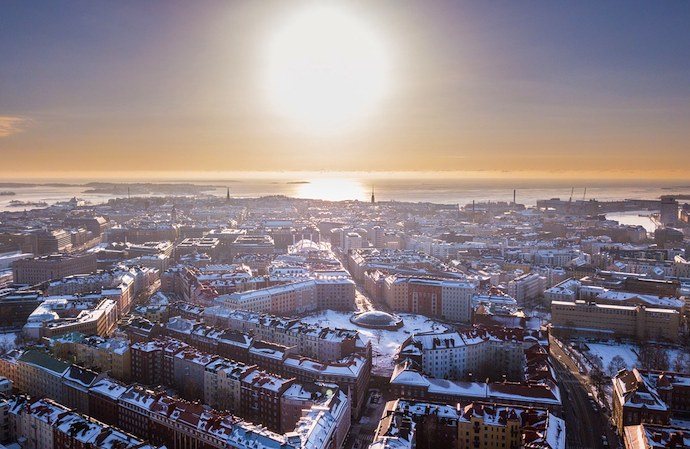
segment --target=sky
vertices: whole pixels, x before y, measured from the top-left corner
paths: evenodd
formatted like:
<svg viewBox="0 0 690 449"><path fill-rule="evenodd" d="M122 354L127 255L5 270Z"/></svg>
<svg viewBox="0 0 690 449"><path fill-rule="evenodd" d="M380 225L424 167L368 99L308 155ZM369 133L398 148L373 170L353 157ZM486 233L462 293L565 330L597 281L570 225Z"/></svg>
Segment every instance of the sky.
<svg viewBox="0 0 690 449"><path fill-rule="evenodd" d="M428 171L524 174L549 177L588 175L606 178L683 178L690 174L690 1L682 1L490 1L258 1L163 1L71 2L4 0L0 20L0 176L7 177L143 172L268 171ZM272 44L291 40L281 33L296 16L325 6L337 9L359 28L341 38L345 42L357 42L355 34L367 35L362 48L345 49L363 53L375 46L385 68L385 79L352 124L333 129L296 121L296 112L310 93L294 89L287 106L276 107L269 80L292 80L272 65ZM323 29L308 37L310 42L329 42L329 30L338 30L337 24L324 23ZM326 116L333 111L317 109L351 96L345 89L342 95L317 104L311 115Z"/></svg>

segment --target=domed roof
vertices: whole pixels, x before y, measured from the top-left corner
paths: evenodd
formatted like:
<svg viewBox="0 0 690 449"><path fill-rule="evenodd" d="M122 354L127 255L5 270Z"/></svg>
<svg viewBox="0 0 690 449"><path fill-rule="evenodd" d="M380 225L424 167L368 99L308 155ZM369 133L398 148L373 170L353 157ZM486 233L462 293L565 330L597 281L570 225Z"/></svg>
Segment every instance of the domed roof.
<svg viewBox="0 0 690 449"><path fill-rule="evenodd" d="M351 318L351 322L362 326L373 327L397 327L401 325L402 321L400 317L381 311L368 311L356 315Z"/></svg>

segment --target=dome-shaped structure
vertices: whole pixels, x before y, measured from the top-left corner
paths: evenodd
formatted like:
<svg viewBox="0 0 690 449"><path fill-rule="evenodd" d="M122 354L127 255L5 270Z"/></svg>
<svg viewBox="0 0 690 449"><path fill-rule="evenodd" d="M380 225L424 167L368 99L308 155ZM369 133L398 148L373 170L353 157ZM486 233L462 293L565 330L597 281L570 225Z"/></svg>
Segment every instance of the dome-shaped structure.
<svg viewBox="0 0 690 449"><path fill-rule="evenodd" d="M364 312L353 315L350 319L352 323L365 328L395 330L403 326L403 321L400 317L381 311L367 311L369 312Z"/></svg>

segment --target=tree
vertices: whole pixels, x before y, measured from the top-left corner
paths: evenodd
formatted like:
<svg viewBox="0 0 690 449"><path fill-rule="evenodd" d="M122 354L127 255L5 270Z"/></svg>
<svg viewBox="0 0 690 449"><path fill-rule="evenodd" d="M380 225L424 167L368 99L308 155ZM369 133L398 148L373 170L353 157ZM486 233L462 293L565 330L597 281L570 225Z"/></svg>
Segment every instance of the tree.
<svg viewBox="0 0 690 449"><path fill-rule="evenodd" d="M616 354L611 360L608 366L608 373L611 378L621 370L628 368L626 363L622 356Z"/></svg>
<svg viewBox="0 0 690 449"><path fill-rule="evenodd" d="M594 369L597 369L603 372L604 366L603 368L603 363L600 357L596 355L592 355L588 360Z"/></svg>
<svg viewBox="0 0 690 449"><path fill-rule="evenodd" d="M591 381L594 386L596 387L597 391L600 391L602 386L604 383L604 374L600 368L596 367L595 367L590 371L589 376Z"/></svg>
<svg viewBox="0 0 690 449"><path fill-rule="evenodd" d="M375 331L375 335L377 344L380 344L383 336L383 332L380 328Z"/></svg>
<svg viewBox="0 0 690 449"><path fill-rule="evenodd" d="M664 347L651 344L647 344L641 348L639 356L642 368L646 369L667 371L670 366L668 354Z"/></svg>
<svg viewBox="0 0 690 449"><path fill-rule="evenodd" d="M673 371L678 372L686 372L688 364L687 363L687 357L685 353L683 352L678 352L673 362Z"/></svg>

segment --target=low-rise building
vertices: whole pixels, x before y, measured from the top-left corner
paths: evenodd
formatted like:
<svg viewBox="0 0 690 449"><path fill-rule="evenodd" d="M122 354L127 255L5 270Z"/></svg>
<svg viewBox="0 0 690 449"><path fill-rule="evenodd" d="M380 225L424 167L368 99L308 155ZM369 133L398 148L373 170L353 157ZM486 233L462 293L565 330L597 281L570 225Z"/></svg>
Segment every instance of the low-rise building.
<svg viewBox="0 0 690 449"><path fill-rule="evenodd" d="M677 341L680 322L680 315L678 311L672 309L650 308L643 306L626 306L603 304L580 300L572 302L556 301L551 302L552 324L557 332L575 331L596 334L607 334L613 336L628 337L643 341L654 340Z"/></svg>
<svg viewBox="0 0 690 449"><path fill-rule="evenodd" d="M97 267L96 256L93 254L73 255L55 254L53 255L44 256L28 259L16 260L13 264L13 275L16 283L34 285L54 279L58 279L72 275L90 273L96 272Z"/></svg>
<svg viewBox="0 0 690 449"><path fill-rule="evenodd" d="M77 332L87 335L93 335L108 336L115 328L118 321L118 312L116 300L106 299L99 294L93 295L70 297L48 297L29 316L23 328L24 335L30 339L37 340L44 337L50 338L69 333Z"/></svg>
<svg viewBox="0 0 690 449"><path fill-rule="evenodd" d="M669 424L671 415L671 409L662 399L657 390L636 368L632 370L621 370L612 380L613 385L612 400L612 418L620 434L623 435L625 427L642 423L659 424Z"/></svg>

